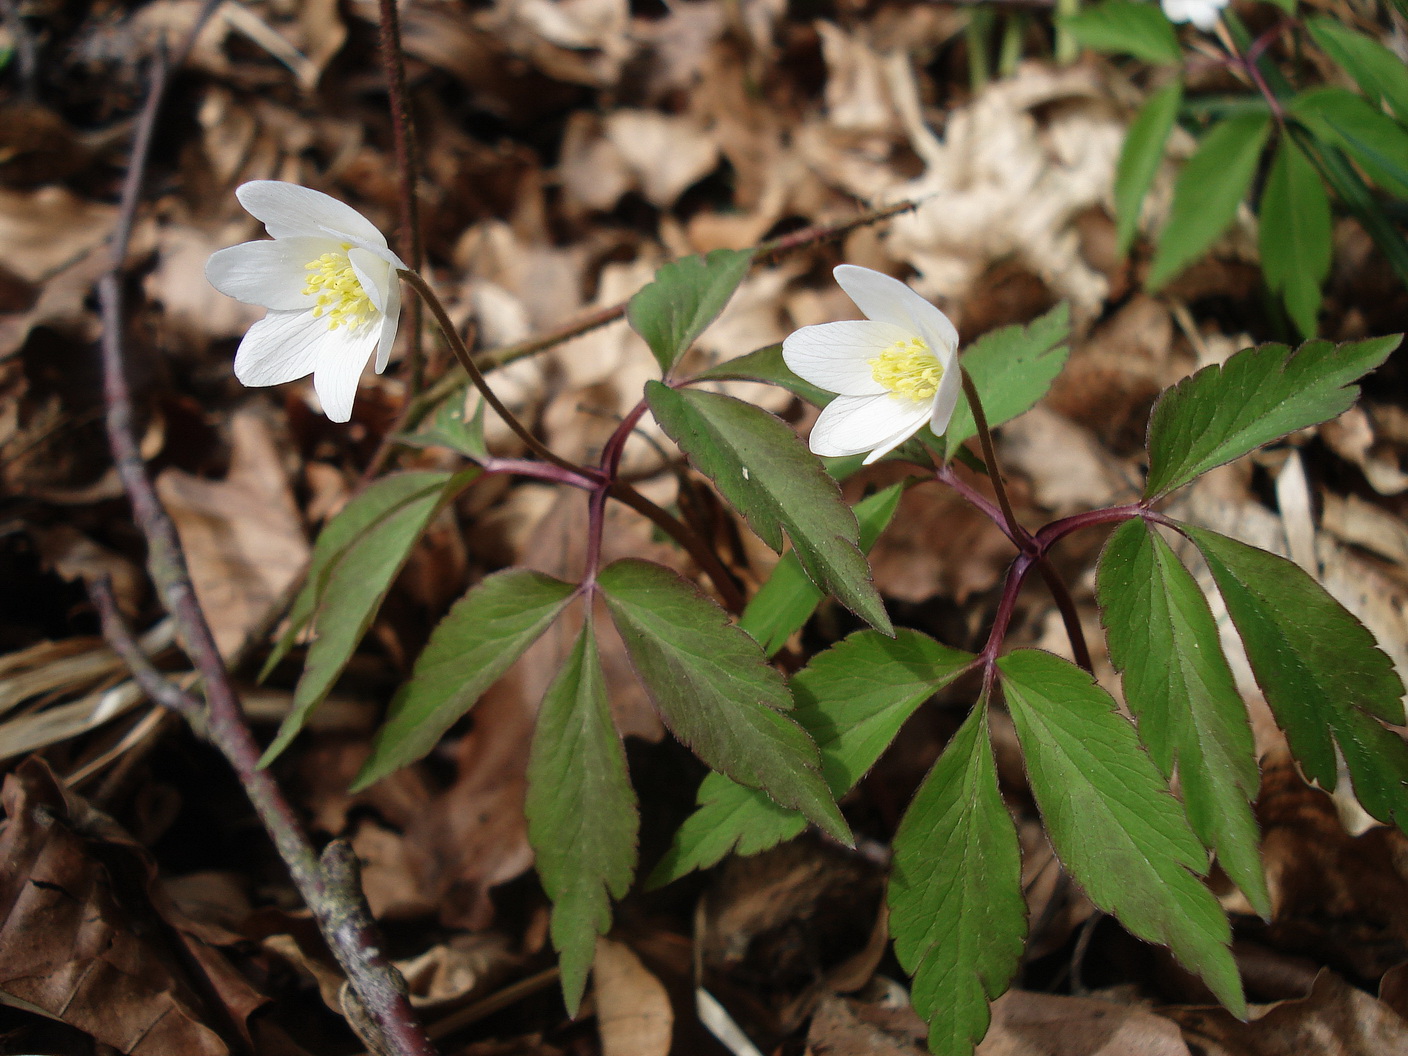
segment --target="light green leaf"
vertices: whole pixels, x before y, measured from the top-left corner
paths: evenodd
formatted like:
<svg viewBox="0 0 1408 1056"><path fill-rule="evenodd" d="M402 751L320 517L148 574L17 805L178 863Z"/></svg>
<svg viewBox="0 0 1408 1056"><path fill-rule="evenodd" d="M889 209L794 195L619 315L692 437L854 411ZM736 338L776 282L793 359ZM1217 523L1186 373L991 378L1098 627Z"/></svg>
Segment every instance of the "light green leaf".
<svg viewBox="0 0 1408 1056"><path fill-rule="evenodd" d="M1352 383L1383 363L1402 338L1398 335L1338 345L1325 341L1309 341L1293 352L1284 345L1270 344L1238 352L1221 365L1210 364L1163 393L1151 413L1148 442L1150 471L1144 495L1151 499L1185 485L1203 473L1292 432L1330 419L1352 406L1360 390Z"/></svg>
<svg viewBox="0 0 1408 1056"><path fill-rule="evenodd" d="M753 256L753 251L718 249L704 257L693 256L667 263L657 271L654 281L642 289L628 302L627 315L629 323L648 343L663 373L668 375L694 341L720 313L746 275Z"/></svg>
<svg viewBox="0 0 1408 1056"><path fill-rule="evenodd" d="M1047 392L1066 361L1069 351L1064 343L1069 335L1069 307L1063 302L1026 326L1014 325L988 332L962 353L962 363L978 391L990 427L995 428L1030 410ZM965 395L961 396L947 430L934 446L947 460L965 442L976 435L976 427ZM919 435L929 444L932 434L926 430Z"/></svg>
<svg viewBox="0 0 1408 1056"><path fill-rule="evenodd" d="M748 603L739 620L739 626L762 645L766 656L771 658L785 645L789 637L804 626L824 596L803 570L795 552L789 550L778 562L768 579ZM895 484L862 500L853 508L859 527L859 539L862 552L867 553L894 515L904 490L903 484Z"/></svg>
<svg viewBox="0 0 1408 1056"><path fill-rule="evenodd" d="M768 546L780 554L785 530L799 561L811 580L879 630L892 630L882 602L871 581L868 563L860 552L856 518L841 497L840 490L788 424L760 408L728 396L695 389L675 390L652 381L645 388L647 402L660 425Z"/></svg>
<svg viewBox="0 0 1408 1056"><path fill-rule="evenodd" d="M798 704L793 716L812 736L820 750L822 772L835 799L851 790L874 764L918 706L969 668L974 656L944 646L915 631L900 629L893 639L868 630L856 633L819 655L793 678L792 687ZM731 851L743 855L756 853L802 832L805 820L794 811L783 810L759 792L739 786L718 774L710 774L700 786L697 809L676 834L671 849L653 871L649 883L656 887L700 868L710 867Z"/></svg>
<svg viewBox="0 0 1408 1056"><path fill-rule="evenodd" d="M560 955L561 984L569 1016L576 1017L599 935L605 934L611 926L611 898L624 898L634 874L638 825L637 806L621 741L614 727L592 625L589 618L565 663L544 697L529 758L526 806L529 838L536 855L537 871L552 902L551 938Z"/></svg>
<svg viewBox="0 0 1408 1056"><path fill-rule="evenodd" d="M756 642L728 620L726 613L689 583L664 567L634 559L615 562L600 572L596 580L638 675L674 735L711 767L743 785L762 790L783 806L797 809L826 832L849 844L851 834L821 775L816 745L788 714L793 702L779 674L766 662Z"/></svg>
<svg viewBox="0 0 1408 1056"><path fill-rule="evenodd" d="M1360 803L1376 819L1405 828L1408 821L1408 745L1379 723L1404 724L1403 686L1387 656L1377 646L1369 631L1305 572L1292 562L1210 531L1185 525L1179 528L1194 542L1209 566L1246 651L1252 670L1306 775L1328 790L1336 788L1338 773L1334 744L1339 744Z"/></svg>
<svg viewBox="0 0 1408 1056"><path fill-rule="evenodd" d="M1401 121L1408 122L1408 69L1401 58L1377 41L1349 28L1336 19L1322 15L1309 19L1306 24L1312 36L1324 51L1350 75L1372 103L1387 102Z"/></svg>
<svg viewBox="0 0 1408 1056"><path fill-rule="evenodd" d="M950 742L911 803L895 837L893 866L888 895L896 957L914 979L911 997L916 1010L930 1023L929 1050L936 1056L970 1056L991 1022L987 1002L1005 991L1020 964L1026 930L1026 907L1021 888L1021 856L1016 831L999 792L984 700L974 710Z"/></svg>
<svg viewBox="0 0 1408 1056"><path fill-rule="evenodd" d="M419 448L439 446L458 452L470 460L481 463L489 457L484 431L485 400L479 399L470 418L466 420L464 416L464 393L459 391L440 405L430 425L414 433L398 435L396 442Z"/></svg>
<svg viewBox="0 0 1408 1056"><path fill-rule="evenodd" d="M408 681L394 697L386 721L373 740L372 753L353 782L353 792L427 754L444 734L548 627L576 593L576 586L527 569L510 569L491 575L470 590L435 628Z"/></svg>
<svg viewBox="0 0 1408 1056"><path fill-rule="evenodd" d="M1270 291L1281 294L1292 319L1303 336L1314 337L1322 284L1329 273L1332 253L1330 207L1327 194L1317 172L1289 137L1281 138L1260 202L1260 246L1263 272Z"/></svg>
<svg viewBox="0 0 1408 1056"><path fill-rule="evenodd" d="M1034 650L1019 650L997 660L1002 684L1023 753L1033 793L1057 856L1098 907L1114 914L1135 936L1169 946L1182 964L1199 975L1228 1010L1244 1018L1246 1009L1237 970L1229 949L1230 927L1216 899L1196 877L1207 871L1207 854L1189 827L1182 808L1138 742L1133 725L1118 713L1115 702L1088 674L1062 658Z"/></svg>
<svg viewBox="0 0 1408 1056"><path fill-rule="evenodd" d="M1117 252L1122 257L1126 255L1137 233L1142 204L1162 160L1167 141L1175 122L1182 99L1182 81L1175 80L1150 96L1128 130L1117 166L1114 187L1117 221Z"/></svg>
<svg viewBox="0 0 1408 1056"><path fill-rule="evenodd" d="M1086 8L1076 15L1057 17L1058 26L1070 34L1082 45L1104 53L1128 54L1154 64L1179 64L1182 56L1174 29L1157 5L1116 0Z"/></svg>
<svg viewBox="0 0 1408 1056"><path fill-rule="evenodd" d="M718 364L695 376L694 381L719 380L736 380L755 381L778 386L791 392L799 398L818 407L825 407L836 395L800 378L788 368L782 356L782 344L778 343Z"/></svg>
<svg viewBox="0 0 1408 1056"><path fill-rule="evenodd" d="M1100 557L1097 587L1112 662L1122 675L1126 701L1138 720L1140 736L1166 780L1177 764L1185 807L1193 829L1264 919L1271 919L1271 904L1259 853L1259 834L1250 804L1255 800L1259 779L1253 739L1246 710L1221 647L1215 620L1201 589L1153 527L1136 517L1114 531Z"/></svg>
<svg viewBox="0 0 1408 1056"><path fill-rule="evenodd" d="M1269 113L1249 113L1227 119L1208 132L1177 178L1172 205L1145 285L1156 291L1204 253L1232 221L1251 184L1271 122Z"/></svg>
<svg viewBox="0 0 1408 1056"><path fill-rule="evenodd" d="M334 540L323 553L333 551L337 539L361 524L361 529L309 576L309 586L317 587L314 638L309 647L305 667L294 693L292 708L259 764L266 767L291 743L316 707L326 698L353 655L414 546L436 511L480 475L476 469L454 475L434 473L402 475L416 478L379 491L376 502L359 507L357 514L333 533ZM381 501L394 494L402 499L387 508ZM331 523L324 534L334 531ZM290 619L301 619L301 611Z"/></svg>
<svg viewBox="0 0 1408 1056"><path fill-rule="evenodd" d="M1322 88L1302 93L1293 100L1288 108L1320 141L1340 147L1382 188L1401 198L1408 197L1408 130L1358 95L1339 88Z"/></svg>

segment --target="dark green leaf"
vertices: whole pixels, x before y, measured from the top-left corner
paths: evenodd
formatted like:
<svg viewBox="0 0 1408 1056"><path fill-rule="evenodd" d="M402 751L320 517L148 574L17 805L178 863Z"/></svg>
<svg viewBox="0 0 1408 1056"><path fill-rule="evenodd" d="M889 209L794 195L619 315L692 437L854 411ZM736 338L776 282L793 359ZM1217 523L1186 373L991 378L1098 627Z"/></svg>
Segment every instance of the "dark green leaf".
<svg viewBox="0 0 1408 1056"><path fill-rule="evenodd" d="M1108 0L1102 4L1084 9L1077 15L1058 17L1058 25L1085 46L1104 53L1128 54L1155 64L1178 64L1182 58L1177 38L1172 26L1156 5L1115 0Z"/></svg>
<svg viewBox="0 0 1408 1056"><path fill-rule="evenodd" d="M977 387L990 428L995 428L1032 408L1046 393L1064 365L1069 351L1064 343L1069 335L1069 309L1064 301L1024 327L1015 325L988 332L962 353L962 364ZM947 459L965 442L976 435L976 427L965 395L960 398L945 435L933 446ZM928 443L932 434L925 431L919 435Z"/></svg>
<svg viewBox="0 0 1408 1056"><path fill-rule="evenodd" d="M664 567L637 560L622 560L600 571L597 581L639 677L673 733L712 768L749 787L762 790L783 806L794 808L831 835L850 843L850 832L821 775L816 745L787 713L793 702L779 674L766 662L756 642L727 619L726 613L689 583Z"/></svg>
<svg viewBox="0 0 1408 1056"><path fill-rule="evenodd" d="M1188 825L1182 808L1138 742L1133 725L1118 713L1114 700L1085 672L1057 656L1033 650L1019 650L997 660L1003 687L1018 736L1033 793L1058 857L1096 905L1113 914L1136 936L1169 946L1182 964L1199 975L1228 1010L1244 1018L1245 1006L1237 970L1229 950L1230 928L1217 900L1196 877L1207 870L1207 855Z"/></svg>
<svg viewBox="0 0 1408 1056"><path fill-rule="evenodd" d="M638 814L622 744L614 728L592 626L589 619L573 650L543 699L530 755L526 804L529 836L544 889L552 900L551 937L560 957L562 988L569 1015L576 1017L597 940L611 925L611 899L625 896L635 869Z"/></svg>
<svg viewBox="0 0 1408 1056"><path fill-rule="evenodd" d="M677 391L656 382L647 383L645 392L650 408L665 432L679 445L695 467L712 481L727 501L745 517L753 531L776 552L782 551L784 529L792 542L793 550L811 580L875 627L888 632L892 627L871 581L869 566L859 549L857 520L841 497L840 491L788 424L757 407L727 396L691 388Z"/></svg>
<svg viewBox="0 0 1408 1056"><path fill-rule="evenodd" d="M804 625L824 596L803 570L795 552L789 551L778 562L768 579L749 602L739 621L739 626L761 644L767 657L772 657L785 645L789 637ZM903 485L896 484L862 500L853 509L861 530L859 534L861 550L867 553L893 516L903 492Z"/></svg>
<svg viewBox="0 0 1408 1056"><path fill-rule="evenodd" d="M1199 475L1296 430L1328 420L1348 409L1359 395L1353 382L1383 363L1401 339L1399 335L1337 345L1324 341L1309 341L1293 352L1284 345L1270 344L1238 352L1221 365L1210 364L1163 393L1151 413L1148 444L1150 469L1145 495L1151 499L1189 483Z"/></svg>
<svg viewBox="0 0 1408 1056"><path fill-rule="evenodd" d="M704 257L694 256L667 263L657 271L654 281L638 292L628 303L627 317L631 325L648 343L663 373L668 375L693 342L720 313L746 275L753 256L753 251L718 249Z"/></svg>
<svg viewBox="0 0 1408 1056"><path fill-rule="evenodd" d="M789 369L782 357L782 345L778 343L716 365L696 376L695 381L714 380L737 380L756 381L781 387L791 392L799 398L818 407L825 407L836 395L801 379Z"/></svg>
<svg viewBox="0 0 1408 1056"><path fill-rule="evenodd" d="M999 794L985 701L976 708L950 742L911 803L894 839L894 859L888 895L896 956L913 978L913 1007L930 1023L929 1049L936 1056L969 1056L989 1029L988 1001L1004 992L1020 964L1026 930L1026 907L1021 888L1021 855L1015 828Z"/></svg>
<svg viewBox="0 0 1408 1056"><path fill-rule="evenodd" d="M1221 865L1262 917L1270 919L1271 905L1259 853L1259 835L1250 804L1255 798L1259 779L1253 739L1245 708L1223 653L1213 615L1197 583L1151 526L1136 517L1114 531L1100 558L1097 591L1107 631L1110 660L1122 674L1126 701L1138 719L1140 736L1165 778L1171 778L1176 761L1189 822L1203 843L1217 854Z"/></svg>
<svg viewBox="0 0 1408 1056"><path fill-rule="evenodd" d="M527 569L511 569L491 575L470 590L435 628L410 677L394 698L385 723L377 733L370 756L352 784L354 792L428 753L442 736L552 623L576 593L576 586Z"/></svg>
<svg viewBox="0 0 1408 1056"><path fill-rule="evenodd" d="M1270 125L1270 114L1256 113L1229 118L1210 130L1179 174L1170 211L1146 283L1151 290L1157 290L1203 254L1232 221L1251 184Z"/></svg>
<svg viewBox="0 0 1408 1056"><path fill-rule="evenodd" d="M1293 100L1289 109L1320 141L1341 147L1379 186L1401 198L1408 197L1408 130L1358 95L1342 89L1323 88L1304 93Z"/></svg>
<svg viewBox="0 0 1408 1056"><path fill-rule="evenodd" d="M1338 772L1334 743L1340 746L1360 803L1374 818L1403 827L1408 825L1408 745L1379 723L1404 724L1403 687L1389 658L1377 646L1369 631L1305 572L1292 562L1210 531L1185 525L1181 528L1197 546L1207 562L1245 648L1252 670L1306 775L1328 790L1336 788Z"/></svg>
<svg viewBox="0 0 1408 1056"><path fill-rule="evenodd" d="M316 707L325 699L357 648L418 539L437 510L478 476L477 469L452 476L438 473L403 475L420 478L421 488L388 509L378 504L360 508L354 522L365 526L309 579L319 587L314 625L315 637L309 647L304 670L295 691L292 708L260 762L261 767L273 761L294 739ZM390 492L406 496L404 480L397 489L387 489L377 496L380 501ZM366 513L381 508L381 515L369 521L363 520ZM340 526L336 535L342 535L348 528Z"/></svg>
<svg viewBox="0 0 1408 1056"><path fill-rule="evenodd" d="M1408 122L1408 71L1402 59L1380 43L1349 28L1336 19L1322 15L1309 19L1306 24L1313 38L1330 57L1350 74L1371 102L1377 103L1386 101L1401 121Z"/></svg>
<svg viewBox="0 0 1408 1056"><path fill-rule="evenodd" d="M901 629L893 639L871 631L860 631L817 656L791 683L798 705L792 715L810 733L820 749L823 776L836 799L848 792L870 769L915 709L971 666L973 655L946 647L917 632ZM651 886L667 883L695 869L711 866L731 851L744 855L764 850L801 832L805 820L794 811L784 810L759 793L742 787L717 774L710 774L700 787L697 810L677 833L670 851L650 875Z"/></svg>
<svg viewBox="0 0 1408 1056"><path fill-rule="evenodd" d="M1166 144L1182 101L1182 81L1175 80L1150 96L1128 130L1117 166L1114 184L1117 224L1117 251L1122 258L1127 253L1137 233L1142 204L1162 160Z"/></svg>
<svg viewBox="0 0 1408 1056"><path fill-rule="evenodd" d="M1288 137L1281 138L1260 202L1260 245L1263 271L1269 289L1282 295L1288 312L1303 336L1314 337L1321 296L1321 285L1329 273L1332 253L1330 207L1325 188L1313 166Z"/></svg>

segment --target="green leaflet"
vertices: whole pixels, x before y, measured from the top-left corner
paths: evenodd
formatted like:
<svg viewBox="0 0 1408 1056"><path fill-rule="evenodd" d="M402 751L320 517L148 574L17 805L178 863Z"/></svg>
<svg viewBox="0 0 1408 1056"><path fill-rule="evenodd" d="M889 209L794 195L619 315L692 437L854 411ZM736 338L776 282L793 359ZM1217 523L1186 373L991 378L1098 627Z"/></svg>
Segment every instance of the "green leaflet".
<svg viewBox="0 0 1408 1056"><path fill-rule="evenodd" d="M997 660L1002 684L1026 764L1032 790L1057 856L1097 906L1116 915L1133 935L1169 946L1183 964L1198 974L1226 1007L1241 1018L1247 1014L1236 967L1229 950L1230 928L1215 898L1196 877L1207 870L1207 855L1157 769L1140 747L1133 726L1119 714L1112 698L1085 672L1057 656L1033 650L1018 650Z"/></svg>
<svg viewBox="0 0 1408 1056"><path fill-rule="evenodd" d="M1386 101L1401 121L1408 122L1408 70L1401 59L1382 44L1343 25L1331 16L1317 16L1308 20L1306 25L1313 38L1329 56L1349 73L1372 103Z"/></svg>
<svg viewBox="0 0 1408 1056"><path fill-rule="evenodd" d="M754 252L720 249L703 256L688 257L665 264L656 273L654 281L639 291L628 303L627 316L629 323L648 343L663 373L668 375L694 341L720 313L746 275Z"/></svg>
<svg viewBox="0 0 1408 1056"><path fill-rule="evenodd" d="M1353 382L1381 364L1402 339L1400 335L1336 345L1326 341L1309 341L1293 352L1284 345L1270 344L1240 351L1221 364L1205 367L1162 394L1151 413L1148 442L1150 469L1144 496L1152 499L1187 484L1201 474L1294 431L1330 419L1350 407L1359 394Z"/></svg>
<svg viewBox="0 0 1408 1056"><path fill-rule="evenodd" d="M470 590L435 628L409 679L393 700L386 721L375 737L371 754L354 781L352 791L364 788L392 771L425 755L445 733L546 629L563 610L578 589L573 585L527 569L510 569L491 575Z"/></svg>
<svg viewBox="0 0 1408 1056"><path fill-rule="evenodd" d="M1282 296L1287 310L1303 337L1314 337L1322 285L1329 273L1332 255L1330 202L1317 172L1288 136L1281 139L1261 198L1259 231L1262 268L1269 290Z"/></svg>
<svg viewBox="0 0 1408 1056"><path fill-rule="evenodd" d="M969 1056L990 1025L988 1001L1004 992L1020 964L1026 930L1026 906L1021 887L1021 857L1016 831L1000 795L989 734L987 702L982 700L953 738L913 799L896 835L889 892L890 922L897 959L914 978L912 998L915 1009L930 1022L929 1047L934 1056Z"/></svg>
<svg viewBox="0 0 1408 1056"><path fill-rule="evenodd" d="M671 731L710 767L749 787L761 789L783 806L795 808L832 836L849 843L851 834L820 774L816 746L787 713L793 703L779 674L767 664L756 642L728 620L726 614L692 585L664 567L637 560L621 560L600 571L597 581L636 671Z"/></svg>
<svg viewBox="0 0 1408 1056"><path fill-rule="evenodd" d="M768 579L750 600L739 620L739 626L762 645L765 654L771 659L786 643L788 638L806 623L823 597L822 593L805 574L795 553L789 551L778 562ZM859 539L862 552L867 553L894 515L904 490L903 484L895 484L860 501L853 510L859 525Z"/></svg>
<svg viewBox="0 0 1408 1056"><path fill-rule="evenodd" d="M1156 291L1204 253L1232 221L1251 184L1270 125L1270 113L1247 113L1225 120L1210 130L1178 176L1171 208L1145 285Z"/></svg>
<svg viewBox="0 0 1408 1056"><path fill-rule="evenodd" d="M1128 130L1117 166L1114 187L1117 221L1117 251L1121 257L1127 254L1136 234L1143 201L1156 174L1182 101L1182 81L1175 80L1150 96Z"/></svg>
<svg viewBox="0 0 1408 1056"><path fill-rule="evenodd" d="M1376 645L1370 632L1306 573L1292 562L1210 531L1185 525L1181 529L1195 544L1207 562L1240 637L1257 680L1306 775L1328 790L1336 788L1338 773L1334 747L1337 743L1348 767L1358 800L1372 816L1387 823L1408 826L1408 745L1380 723L1404 724L1403 687L1388 657Z"/></svg>
<svg viewBox="0 0 1408 1056"><path fill-rule="evenodd" d="M834 797L847 793L873 765L918 706L969 668L973 655L948 648L919 633L901 628L892 640L873 631L859 631L818 656L791 681L798 706L792 715L814 737L821 754L822 772ZM759 852L799 833L805 821L795 812L782 810L764 796L711 773L700 786L697 809L676 834L669 852L651 873L650 886L665 884L695 869L710 867L731 851L743 855Z"/></svg>
<svg viewBox="0 0 1408 1056"><path fill-rule="evenodd" d="M490 456L485 441L484 426L485 401L480 397L470 418L466 420L464 416L464 392L456 392L440 405L430 425L414 433L403 433L397 436L397 442L419 448L441 446L457 452L474 462L481 463Z"/></svg>
<svg viewBox="0 0 1408 1056"><path fill-rule="evenodd" d="M978 391L989 426L995 428L1030 410L1047 392L1066 361L1069 350L1064 343L1069 335L1069 307L1063 302L1025 326L1008 326L987 333L962 353L961 361ZM959 401L945 434L934 443L927 429L919 435L947 460L965 442L976 435L976 427L965 394Z"/></svg>
<svg viewBox="0 0 1408 1056"><path fill-rule="evenodd" d="M807 576L868 622L887 633L892 629L882 601L871 583L868 563L860 551L856 518L841 497L839 489L788 425L762 409L727 396L691 389L677 391L654 381L646 384L646 398L656 419L696 467L712 480L726 500L745 517L753 531L776 552L782 552L784 529Z"/></svg>
<svg viewBox="0 0 1408 1056"><path fill-rule="evenodd" d="M716 365L696 376L693 381L720 380L739 380L756 381L781 387L791 392L799 398L818 407L825 407L835 395L800 378L788 368L782 357L782 344L777 343Z"/></svg>
<svg viewBox="0 0 1408 1056"><path fill-rule="evenodd" d="M576 1017L599 935L605 934L611 925L611 899L625 896L635 870L638 811L621 741L614 727L598 656L592 620L588 619L573 649L544 698L531 748L526 803L529 837L536 854L537 869L552 903L551 937L560 957L562 988L569 1015Z"/></svg>
<svg viewBox="0 0 1408 1056"><path fill-rule="evenodd" d="M1222 650L1212 613L1198 585L1152 526L1136 517L1117 528L1100 556L1097 590L1112 663L1121 672L1127 703L1137 717L1141 738L1165 778L1170 778L1177 763L1185 807L1194 830L1262 917L1270 920L1271 904L1258 850L1259 834L1251 810L1259 780L1254 744L1245 708Z"/></svg>
<svg viewBox="0 0 1408 1056"><path fill-rule="evenodd" d="M1181 62L1182 56L1177 37L1172 26L1156 5L1128 2L1124 0L1108 0L1102 4L1087 8L1078 14L1058 18L1058 25L1083 45L1099 52L1128 54L1154 64L1176 64Z"/></svg>
<svg viewBox="0 0 1408 1056"><path fill-rule="evenodd" d="M1358 95L1339 88L1322 88L1303 93L1292 100L1288 109L1322 142L1338 146L1351 156L1379 186L1401 198L1408 197L1408 130Z"/></svg>
<svg viewBox="0 0 1408 1056"><path fill-rule="evenodd" d="M326 698L365 634L416 542L437 510L479 476L477 469L455 474L430 472L399 474L385 478L367 489L327 526L317 542L307 581L290 614L290 626L265 667L267 671L282 656L302 628L311 620L317 633L309 648L304 670L295 691L293 706L259 764L268 765L291 743L316 707Z"/></svg>

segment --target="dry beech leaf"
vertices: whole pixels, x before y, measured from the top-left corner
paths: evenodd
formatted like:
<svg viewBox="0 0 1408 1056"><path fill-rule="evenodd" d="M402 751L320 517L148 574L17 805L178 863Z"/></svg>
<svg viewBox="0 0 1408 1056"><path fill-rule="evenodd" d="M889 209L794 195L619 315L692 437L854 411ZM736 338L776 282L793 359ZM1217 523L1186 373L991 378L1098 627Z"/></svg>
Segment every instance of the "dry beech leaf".
<svg viewBox="0 0 1408 1056"><path fill-rule="evenodd" d="M674 1015L667 990L627 945L607 938L599 938L597 944L592 976L599 1034L604 1056L666 1056L671 1050Z"/></svg>
<svg viewBox="0 0 1408 1056"><path fill-rule="evenodd" d="M1189 1056L1189 1050L1175 1024L1168 1019L1136 1007L1087 998L1050 995L1012 989L992 1004L992 1024L984 1041L977 1047L977 1056Z"/></svg>

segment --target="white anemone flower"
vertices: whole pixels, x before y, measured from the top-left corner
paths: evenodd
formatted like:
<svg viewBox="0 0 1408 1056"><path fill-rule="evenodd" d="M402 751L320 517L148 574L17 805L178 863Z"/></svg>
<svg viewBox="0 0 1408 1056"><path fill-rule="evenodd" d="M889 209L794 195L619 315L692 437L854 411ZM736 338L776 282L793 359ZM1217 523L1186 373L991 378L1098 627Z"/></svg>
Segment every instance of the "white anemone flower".
<svg viewBox="0 0 1408 1056"><path fill-rule="evenodd" d="M1222 10L1230 0L1161 0L1162 11L1170 21L1177 23L1190 22L1203 32L1212 32L1216 26Z"/></svg>
<svg viewBox="0 0 1408 1056"><path fill-rule="evenodd" d="M872 270L852 265L839 265L833 273L838 283L868 319L805 326L783 340L783 360L795 374L816 386L838 394L821 413L810 434L810 450L821 456L843 456L868 452L865 463L869 465L904 442L927 423L937 436L946 430L962 389L957 357L958 333L945 314L901 281Z"/></svg>
<svg viewBox="0 0 1408 1056"><path fill-rule="evenodd" d="M234 374L246 386L272 386L313 375L315 391L328 418L336 423L348 421L361 372L375 350L375 372L381 373L387 365L399 322L401 298L398 270L406 267L377 228L350 206L315 190L279 181L250 181L235 191L245 209L263 223L272 240L249 242L215 252L206 265L207 278L216 289L234 299L268 308L268 313L248 330L235 355Z"/></svg>

